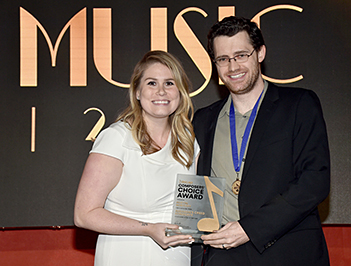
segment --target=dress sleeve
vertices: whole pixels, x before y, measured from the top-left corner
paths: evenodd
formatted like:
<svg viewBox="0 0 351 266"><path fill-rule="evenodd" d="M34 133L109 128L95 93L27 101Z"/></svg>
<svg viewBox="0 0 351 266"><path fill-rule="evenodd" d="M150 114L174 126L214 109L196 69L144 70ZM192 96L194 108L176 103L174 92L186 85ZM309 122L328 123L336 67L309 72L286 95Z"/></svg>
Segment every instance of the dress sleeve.
<svg viewBox="0 0 351 266"><path fill-rule="evenodd" d="M109 127L109 128L104 129L98 136L93 145L92 149L89 153L98 153L110 156L115 158L118 159L124 163L125 152L123 151L125 150L122 145L124 137L123 136L122 132L114 128Z"/></svg>

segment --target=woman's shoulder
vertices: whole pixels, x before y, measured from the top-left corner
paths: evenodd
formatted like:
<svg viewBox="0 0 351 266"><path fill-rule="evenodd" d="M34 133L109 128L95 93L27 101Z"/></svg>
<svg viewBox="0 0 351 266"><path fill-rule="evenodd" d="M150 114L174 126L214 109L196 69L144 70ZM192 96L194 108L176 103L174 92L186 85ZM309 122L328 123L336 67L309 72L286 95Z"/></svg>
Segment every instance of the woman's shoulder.
<svg viewBox="0 0 351 266"><path fill-rule="evenodd" d="M106 142L118 142L122 143L128 133L129 129L128 129L126 124L121 121L118 121L113 123L108 127L102 130L99 134L94 144L96 144L94 146L101 143L101 142L105 143Z"/></svg>
<svg viewBox="0 0 351 266"><path fill-rule="evenodd" d="M128 132L130 130L130 126L126 123L122 121L117 121L113 123L108 127L105 129L109 129L114 130L119 132L124 133Z"/></svg>
<svg viewBox="0 0 351 266"><path fill-rule="evenodd" d="M130 132L130 130L129 125L125 123L122 121L118 121L113 123L106 128L101 131L98 137L99 139L99 136L119 136L123 138Z"/></svg>
<svg viewBox="0 0 351 266"><path fill-rule="evenodd" d="M123 163L123 144L125 141L129 130L123 122L119 121L115 122L105 129L101 131L94 143L91 152L100 153L114 157L119 158Z"/></svg>

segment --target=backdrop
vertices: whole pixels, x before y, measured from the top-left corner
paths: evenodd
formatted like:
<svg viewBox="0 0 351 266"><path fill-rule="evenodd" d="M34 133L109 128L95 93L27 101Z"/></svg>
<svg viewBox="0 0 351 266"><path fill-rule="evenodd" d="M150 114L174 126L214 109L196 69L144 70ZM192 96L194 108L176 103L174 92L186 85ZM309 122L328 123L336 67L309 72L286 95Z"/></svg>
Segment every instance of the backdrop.
<svg viewBox="0 0 351 266"><path fill-rule="evenodd" d="M146 51L153 49L168 50L181 60L193 84L192 98L196 109L207 105L227 95L226 89L218 83L218 78L205 51L208 30L218 19L233 14L249 18L257 22L263 31L267 47L267 55L262 69L265 78L283 86L302 87L312 89L319 95L323 108L329 136L332 165L331 193L328 199L320 205L323 223L351 223L350 163L351 153L349 137L351 123L350 112L350 99L351 40L350 27L351 2L346 0L291 0L283 5L280 1L266 0L228 1L197 0L159 1L116 0L56 1L13 0L2 1L0 11L0 78L1 82L0 115L0 227L47 226L73 225L73 210L75 195L84 164L92 144L91 140L104 128L113 122L119 112L126 106L129 78L135 65Z"/></svg>

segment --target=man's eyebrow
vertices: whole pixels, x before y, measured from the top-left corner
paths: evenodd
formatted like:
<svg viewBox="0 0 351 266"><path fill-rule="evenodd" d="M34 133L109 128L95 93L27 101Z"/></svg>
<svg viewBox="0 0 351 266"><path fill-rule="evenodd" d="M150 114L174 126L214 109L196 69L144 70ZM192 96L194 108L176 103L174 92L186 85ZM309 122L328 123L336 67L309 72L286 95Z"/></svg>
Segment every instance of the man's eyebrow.
<svg viewBox="0 0 351 266"><path fill-rule="evenodd" d="M250 53L250 51L245 49L241 49L243 50L239 50L235 52L234 52L233 56L235 56L241 54L246 54ZM217 58L228 57L232 57L226 54L224 55L219 55L215 57L215 59Z"/></svg>

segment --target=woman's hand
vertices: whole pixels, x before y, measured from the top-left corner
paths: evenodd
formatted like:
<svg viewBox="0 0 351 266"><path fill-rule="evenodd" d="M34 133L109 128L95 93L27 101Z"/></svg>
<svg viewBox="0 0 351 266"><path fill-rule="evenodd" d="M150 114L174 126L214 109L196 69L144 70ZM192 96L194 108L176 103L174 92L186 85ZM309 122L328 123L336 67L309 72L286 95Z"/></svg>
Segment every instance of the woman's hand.
<svg viewBox="0 0 351 266"><path fill-rule="evenodd" d="M149 230L150 230L149 236L159 245L164 249L166 249L170 247L181 245L186 245L190 244L194 242L194 239L189 235L182 235L166 236L165 233L166 228L172 229L176 229L180 228L176 225L163 223L158 223L154 224L150 224L149 226L150 226Z"/></svg>

